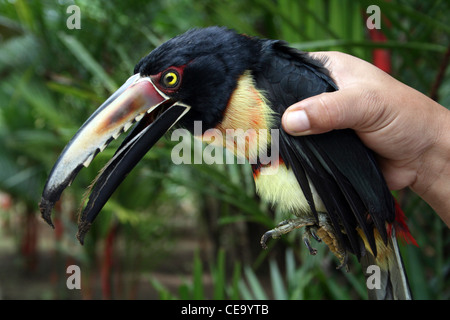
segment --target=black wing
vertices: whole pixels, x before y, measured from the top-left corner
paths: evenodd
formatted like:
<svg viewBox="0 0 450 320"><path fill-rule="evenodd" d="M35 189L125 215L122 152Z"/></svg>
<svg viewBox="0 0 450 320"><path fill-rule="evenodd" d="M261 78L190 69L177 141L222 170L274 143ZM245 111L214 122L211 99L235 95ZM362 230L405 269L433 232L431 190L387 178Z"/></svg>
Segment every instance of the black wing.
<svg viewBox="0 0 450 320"><path fill-rule="evenodd" d="M359 257L361 256L360 241L356 228L360 227L366 236L373 252L376 256L376 248L374 234L374 226L377 228L384 241L387 242L386 222L392 222L395 217L395 206L393 198L372 153L360 140L352 129L336 130L324 134L296 137L287 134L281 127L281 117L287 107L300 100L325 92L334 91L338 89L321 62L311 59L307 54L289 47L283 42L266 40L263 46L262 70L255 70L255 77L258 88L265 91L273 109L281 115L276 127L280 129L279 151L281 157L288 167L292 169L316 218L317 214L309 184L313 184L324 204L337 236L345 246Z"/></svg>

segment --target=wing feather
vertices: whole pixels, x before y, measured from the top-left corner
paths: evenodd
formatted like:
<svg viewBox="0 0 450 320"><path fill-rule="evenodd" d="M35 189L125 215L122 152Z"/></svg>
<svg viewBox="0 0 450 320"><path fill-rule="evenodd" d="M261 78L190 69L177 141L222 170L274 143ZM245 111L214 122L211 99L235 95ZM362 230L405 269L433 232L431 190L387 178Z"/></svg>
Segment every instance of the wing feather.
<svg viewBox="0 0 450 320"><path fill-rule="evenodd" d="M376 253L374 226L378 230L384 241L387 242L386 222L393 222L395 215L395 206L394 201L372 152L360 141L355 132L349 129L333 131L325 134L296 137L286 134L281 127L281 116L288 107L296 102L321 93L338 90L328 71L323 66L324 61L314 60L307 54L289 47L284 42L267 40L263 45L264 55L262 63L263 68L254 72L256 84L266 95L272 107L280 116L275 125L280 131L280 156L288 167L292 169L302 189L314 215L317 220L317 213L309 183L313 185L327 210L328 215L338 237L353 252L359 257L361 252L360 241L356 228L362 229L375 255Z"/></svg>

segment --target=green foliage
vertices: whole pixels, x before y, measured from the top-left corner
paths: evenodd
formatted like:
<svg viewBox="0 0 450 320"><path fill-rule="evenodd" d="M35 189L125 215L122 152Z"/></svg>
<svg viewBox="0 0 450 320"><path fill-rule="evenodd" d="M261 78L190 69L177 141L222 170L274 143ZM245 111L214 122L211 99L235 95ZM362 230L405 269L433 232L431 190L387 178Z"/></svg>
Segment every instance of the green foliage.
<svg viewBox="0 0 450 320"><path fill-rule="evenodd" d="M443 58L449 47L448 17L450 10L449 1L384 0L260 0L238 1L210 0L191 1L185 0L116 2L95 0L61 1L0 0L0 190L13 198L13 209L1 209L0 222L13 228L11 234L22 234L25 229L23 219L30 214L38 215L37 205L46 177L63 147L92 112L122 83L129 77L137 61L162 42L193 27L223 25L251 35L285 40L301 50L340 50L371 61L373 49L386 49L390 52L394 77L426 94L435 93L439 103L450 106L450 68L444 69ZM323 245L317 257L310 257L299 242L297 232L270 243L268 252L257 248L260 233L276 224L285 215L273 209L255 197L250 166L171 165L170 154L173 142L166 139L153 148L119 188L103 210L82 248L74 240L78 206L88 185L119 144L122 138L99 155L89 168L83 170L64 195L54 218L61 217L64 233L61 239L39 240L38 250L55 249L60 263L69 257L77 260L88 275L98 272L107 251L106 241L118 225L118 235L114 242L115 265L134 274L127 290L117 290L116 297L133 298L133 288L140 274L157 268L183 240L178 230L193 221L199 221L188 232L212 243L213 251L206 254L216 260L207 269L199 254L193 259L192 282L181 286L175 295L156 279L151 280L163 299L242 299L354 299L366 298L362 273L356 261L351 266L351 274L334 270L335 260ZM448 229L429 206L411 192L403 191L396 194L409 219L411 230L421 247L402 247L414 295L422 299L449 299L450 241ZM373 4L378 5L383 15L382 31L387 38L385 42L372 42L365 24L364 9ZM67 6L77 4L81 11L81 30L66 28ZM213 293L207 292L204 281L207 274L213 281ZM23 241L15 236L17 253ZM96 297L88 289L84 297ZM62 266L56 273L65 278ZM443 74L441 83L436 81L441 70ZM54 298L65 294L55 293Z"/></svg>
<svg viewBox="0 0 450 320"><path fill-rule="evenodd" d="M356 279L351 273L347 274L348 281L355 287L343 287L338 277L334 278L327 276L322 269L317 267L315 262L326 258L323 250L316 259L307 259L300 265L292 249L287 249L285 253L284 270L280 269L279 263L273 259L269 259L270 287L262 282L252 267L248 266L241 267L239 261L234 264L233 273L230 278L225 267L225 254L223 250L218 252L217 261L211 265L210 272L212 283L204 278L204 267L198 253L194 257L192 273L190 280L185 280L178 286L178 294L171 292L154 277L150 277L149 281L158 293L161 299L203 300L211 298L217 300L229 299L252 300L265 300L269 299L282 300L325 299L331 298L338 299L365 298L366 294L363 279ZM212 296L206 293L212 284ZM296 252L304 256L305 252Z"/></svg>

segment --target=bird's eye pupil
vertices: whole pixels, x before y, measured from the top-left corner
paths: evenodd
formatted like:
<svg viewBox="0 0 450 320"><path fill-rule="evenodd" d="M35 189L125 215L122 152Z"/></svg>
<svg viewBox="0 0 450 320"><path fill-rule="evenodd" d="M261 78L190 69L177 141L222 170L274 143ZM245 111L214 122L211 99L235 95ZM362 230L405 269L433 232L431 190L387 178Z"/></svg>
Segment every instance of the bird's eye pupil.
<svg viewBox="0 0 450 320"><path fill-rule="evenodd" d="M176 73L174 72L169 72L165 74L163 78L163 84L167 87L175 87L178 83L178 77Z"/></svg>

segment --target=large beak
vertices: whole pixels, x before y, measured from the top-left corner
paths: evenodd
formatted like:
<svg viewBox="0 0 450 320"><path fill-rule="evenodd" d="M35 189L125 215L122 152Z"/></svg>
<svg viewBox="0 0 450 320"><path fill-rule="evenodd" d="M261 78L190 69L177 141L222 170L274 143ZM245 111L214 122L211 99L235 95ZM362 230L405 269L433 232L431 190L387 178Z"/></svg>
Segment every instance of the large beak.
<svg viewBox="0 0 450 320"><path fill-rule="evenodd" d="M137 74L130 78L90 116L64 149L55 164L47 180L39 206L43 219L53 227L51 216L52 209L64 190L68 187L81 169L88 166L96 155L103 150L112 140L117 138L122 132L127 131L136 121L140 121L122 143L111 160L106 164L95 181L87 204L80 216L78 238L82 244L84 236L97 215L115 190L132 169L158 140L182 117L189 111L190 107L180 102L173 101L158 89L148 77L141 77Z"/></svg>

